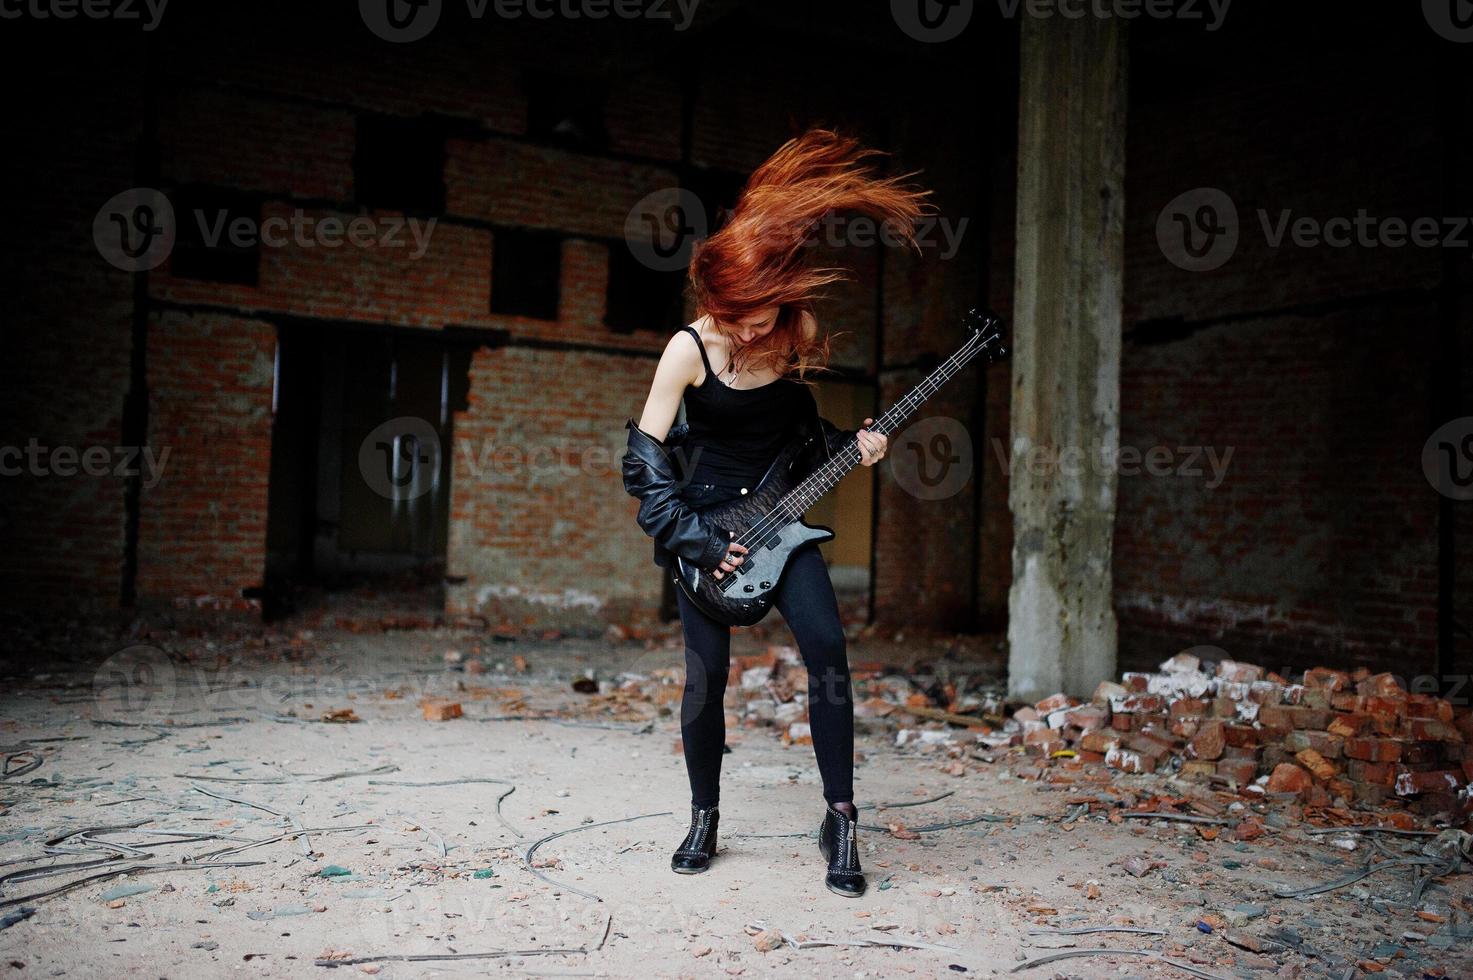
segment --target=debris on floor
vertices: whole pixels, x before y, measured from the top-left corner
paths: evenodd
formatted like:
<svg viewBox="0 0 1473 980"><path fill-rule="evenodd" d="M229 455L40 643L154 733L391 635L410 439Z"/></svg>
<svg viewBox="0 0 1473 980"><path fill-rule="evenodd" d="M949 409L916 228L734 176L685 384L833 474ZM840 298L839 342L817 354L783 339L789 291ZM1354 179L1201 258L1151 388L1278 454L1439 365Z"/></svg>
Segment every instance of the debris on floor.
<svg viewBox="0 0 1473 980"><path fill-rule="evenodd" d="M1159 673L1126 672L1119 683L1103 682L1087 703L1058 693L1013 713L1009 741L1046 764L1075 769L1094 762L1125 773L1160 773L1264 796L1347 817L1351 809L1381 809L1398 825L1410 826L1411 814L1461 826L1473 813L1473 758L1465 755L1466 741L1473 736L1473 714L1431 694L1407 692L1394 675L1312 668L1293 681L1248 663L1230 660L1204 663L1188 652L1162 663Z"/></svg>
<svg viewBox="0 0 1473 980"><path fill-rule="evenodd" d="M1154 673L1127 673L1086 700L1056 695L1028 705L1008 702L996 646L981 651L945 637L852 646L860 841L871 889L849 918L832 915L812 838L821 809L808 720L808 677L797 649L779 642L735 642L726 693L728 746L719 873L693 884L719 896L672 928L668 854L685 832L679 726L685 675L677 632L630 634L621 644L530 641L510 650L483 632L266 631L258 635L144 633L134 638L169 651L152 676L173 672L170 699L116 702L85 673L15 684L4 734L0 813L0 929L51 971L79 972L68 945L37 942L44 930L70 930L121 955L131 972L206 973L257 960L269 975L299 975L303 966L391 974L413 964L566 956L559 969L634 973L653 956L682 955L720 973L1050 973L1341 976L1348 970L1429 977L1473 975L1473 845L1461 807L1467 780L1444 789L1422 773L1460 771L1468 721L1444 701L1400 692L1385 676L1313 671L1289 681L1240 663L1175 656ZM134 922L168 943L167 960L123 930ZM1397 744L1396 759L1369 758L1357 739ZM426 724L427 706L460 709L451 725ZM347 713L353 724L321 724L330 713Z"/></svg>

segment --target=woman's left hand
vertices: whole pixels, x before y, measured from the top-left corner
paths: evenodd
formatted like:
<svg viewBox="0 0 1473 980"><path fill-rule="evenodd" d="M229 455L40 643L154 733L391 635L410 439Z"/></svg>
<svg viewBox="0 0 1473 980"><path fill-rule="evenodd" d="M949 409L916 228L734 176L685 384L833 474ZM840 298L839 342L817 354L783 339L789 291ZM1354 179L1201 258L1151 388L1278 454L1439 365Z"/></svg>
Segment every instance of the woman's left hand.
<svg viewBox="0 0 1473 980"><path fill-rule="evenodd" d="M857 433L857 438L862 457L862 465L871 466L885 456L888 445L888 439L884 434L873 432L866 429L860 429ZM865 427L872 424L875 420L867 417L864 422Z"/></svg>

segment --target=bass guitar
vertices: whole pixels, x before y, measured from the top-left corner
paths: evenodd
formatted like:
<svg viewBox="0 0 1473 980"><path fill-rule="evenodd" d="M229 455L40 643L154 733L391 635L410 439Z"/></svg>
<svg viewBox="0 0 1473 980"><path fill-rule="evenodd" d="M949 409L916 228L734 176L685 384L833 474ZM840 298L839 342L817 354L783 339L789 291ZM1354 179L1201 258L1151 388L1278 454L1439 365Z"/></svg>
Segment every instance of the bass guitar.
<svg viewBox="0 0 1473 980"><path fill-rule="evenodd" d="M749 549L736 569L719 578L676 555L673 572L675 582L698 608L717 621L734 626L750 626L761 620L771 607L790 558L799 547L833 539L833 529L804 522L804 512L862 461L857 437L851 436L835 450L827 451L824 432L802 434L783 448L754 489L745 495L703 509L701 513L717 525L733 532L733 540ZM963 317L968 340L872 425L869 430L890 436L929 398L980 353L991 363L1006 356L999 319L972 309Z"/></svg>

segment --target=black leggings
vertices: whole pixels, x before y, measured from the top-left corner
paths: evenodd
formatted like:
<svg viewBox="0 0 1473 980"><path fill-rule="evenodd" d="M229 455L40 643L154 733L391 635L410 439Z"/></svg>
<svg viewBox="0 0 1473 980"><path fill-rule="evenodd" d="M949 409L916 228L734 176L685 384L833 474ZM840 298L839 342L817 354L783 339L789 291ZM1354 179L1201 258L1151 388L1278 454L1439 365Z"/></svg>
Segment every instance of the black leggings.
<svg viewBox="0 0 1473 980"><path fill-rule="evenodd" d="M827 565L816 544L806 544L793 552L774 601L793 635L808 673L808 711L813 745L827 803L853 802L853 705L846 642ZM718 804L720 770L725 743L725 718L723 702L730 667L730 627L706 616L677 585L676 592L685 641L686 679L682 702L683 749L692 793L692 804L704 808Z"/></svg>

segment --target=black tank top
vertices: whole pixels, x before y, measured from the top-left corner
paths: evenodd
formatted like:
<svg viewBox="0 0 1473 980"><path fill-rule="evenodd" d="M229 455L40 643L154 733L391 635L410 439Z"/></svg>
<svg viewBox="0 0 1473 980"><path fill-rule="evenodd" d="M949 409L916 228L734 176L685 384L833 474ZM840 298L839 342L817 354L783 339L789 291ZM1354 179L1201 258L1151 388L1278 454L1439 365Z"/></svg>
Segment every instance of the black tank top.
<svg viewBox="0 0 1473 980"><path fill-rule="evenodd" d="M770 465L791 438L798 424L810 413L817 413L816 404L810 387L790 376L750 389L734 389L724 384L712 367L697 330L684 326L698 345L707 375L701 385L687 385L684 395L689 433L687 458L693 465L689 482L751 488L761 479Z"/></svg>

